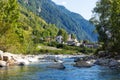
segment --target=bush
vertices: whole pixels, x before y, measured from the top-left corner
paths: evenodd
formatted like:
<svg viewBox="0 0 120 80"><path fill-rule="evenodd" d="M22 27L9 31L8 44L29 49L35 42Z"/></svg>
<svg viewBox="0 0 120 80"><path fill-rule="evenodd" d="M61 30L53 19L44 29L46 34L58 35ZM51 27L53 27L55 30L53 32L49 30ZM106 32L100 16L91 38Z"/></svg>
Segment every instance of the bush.
<svg viewBox="0 0 120 80"><path fill-rule="evenodd" d="M86 47L82 48L79 52L81 52L85 54L95 53L95 49L91 48L84 48Z"/></svg>
<svg viewBox="0 0 120 80"><path fill-rule="evenodd" d="M55 47L60 48L64 48L64 45L63 44L59 44Z"/></svg>
<svg viewBox="0 0 120 80"><path fill-rule="evenodd" d="M48 46L56 47L58 44L56 41L51 41L53 42L48 43Z"/></svg>

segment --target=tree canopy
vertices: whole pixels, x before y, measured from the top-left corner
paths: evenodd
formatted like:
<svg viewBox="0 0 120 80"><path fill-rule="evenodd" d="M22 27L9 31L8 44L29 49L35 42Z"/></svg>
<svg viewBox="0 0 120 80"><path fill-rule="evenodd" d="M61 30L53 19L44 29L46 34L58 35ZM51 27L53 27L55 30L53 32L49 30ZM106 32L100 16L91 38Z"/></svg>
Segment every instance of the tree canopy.
<svg viewBox="0 0 120 80"><path fill-rule="evenodd" d="M63 36L63 41L67 41L68 37L68 36L67 32L63 29L59 29L58 34L57 32L58 37L59 35Z"/></svg>
<svg viewBox="0 0 120 80"><path fill-rule="evenodd" d="M14 53L33 53L33 51L36 51L36 46L39 44L44 44L42 43L46 38L50 38L54 39L56 37L59 30L54 24L50 24L46 23L43 19L25 8L26 7L20 6L22 5L18 3L18 0L0 0L0 32L0 50L6 51ZM64 29L64 33L66 32Z"/></svg>
<svg viewBox="0 0 120 80"><path fill-rule="evenodd" d="M96 25L97 29L97 33L98 31L100 38L99 36L99 41L104 42L103 49L109 52L115 52L119 53L120 47L119 48L120 44L120 35L119 37L120 33L120 0L99 0L96 4L96 6L93 11L94 15L94 16L95 17L91 18L91 22L92 22Z"/></svg>

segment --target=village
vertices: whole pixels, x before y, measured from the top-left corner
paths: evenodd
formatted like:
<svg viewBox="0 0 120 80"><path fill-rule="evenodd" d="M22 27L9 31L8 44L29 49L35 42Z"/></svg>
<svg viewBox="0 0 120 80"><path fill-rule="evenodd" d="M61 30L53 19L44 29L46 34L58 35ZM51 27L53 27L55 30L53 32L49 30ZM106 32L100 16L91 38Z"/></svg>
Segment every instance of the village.
<svg viewBox="0 0 120 80"><path fill-rule="evenodd" d="M96 42L90 42L86 40L83 40L79 41L75 38L72 38L71 34L70 33L66 42L63 41L63 37L60 35L56 37L56 42L60 44L65 44L71 46L85 47L88 48L94 48L96 49L102 46L98 43Z"/></svg>

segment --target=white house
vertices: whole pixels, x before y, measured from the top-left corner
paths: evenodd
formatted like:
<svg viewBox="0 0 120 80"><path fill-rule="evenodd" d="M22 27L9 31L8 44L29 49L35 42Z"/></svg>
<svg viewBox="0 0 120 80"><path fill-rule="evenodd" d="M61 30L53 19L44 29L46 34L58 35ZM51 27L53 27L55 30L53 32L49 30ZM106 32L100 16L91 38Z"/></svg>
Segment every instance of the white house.
<svg viewBox="0 0 120 80"><path fill-rule="evenodd" d="M60 35L56 37L56 41L59 43L62 43L63 41L63 37Z"/></svg>
<svg viewBox="0 0 120 80"><path fill-rule="evenodd" d="M95 43L87 43L82 45L85 47L90 48L99 48L101 46L99 44Z"/></svg>
<svg viewBox="0 0 120 80"><path fill-rule="evenodd" d="M67 45L80 46L80 44L77 39L72 39L71 33L70 35L69 33L68 42L67 40Z"/></svg>

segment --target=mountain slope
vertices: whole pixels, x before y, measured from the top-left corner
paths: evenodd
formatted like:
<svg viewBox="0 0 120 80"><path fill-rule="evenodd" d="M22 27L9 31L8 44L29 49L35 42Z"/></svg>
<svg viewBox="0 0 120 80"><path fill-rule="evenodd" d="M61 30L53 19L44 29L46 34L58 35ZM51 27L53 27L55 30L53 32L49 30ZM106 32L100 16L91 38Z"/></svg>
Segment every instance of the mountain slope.
<svg viewBox="0 0 120 80"><path fill-rule="evenodd" d="M3 10L5 11L0 15L0 21L1 19L0 24L0 50L6 51L14 53L34 53L35 50L36 52L36 46L41 43L42 44L40 41L40 39L44 39L45 41L45 38L50 37L52 38L56 36L58 32L59 29L53 24L49 24L47 23L41 18L37 16L30 11L29 11L25 8L19 4L18 3L14 2L15 3L12 7L12 3L9 5L7 1L6 2L6 3L4 3L5 2L4 1L4 0L0 2L5 4L3 6L8 6L10 7L2 7L1 9L0 7L0 11ZM16 17L16 15L15 14L14 16L12 11L14 11L17 16L17 17L18 17L16 21L8 17L12 17L10 16L11 14L13 18ZM4 13L7 12L8 12L9 9L9 13ZM5 14L5 18L4 16ZM8 21L9 19L9 23ZM0 5L1 7L1 4Z"/></svg>
<svg viewBox="0 0 120 80"><path fill-rule="evenodd" d="M23 6L32 11L44 19L46 22L54 24L58 27L60 28L64 28L66 30L70 33L72 33L76 34L77 38L80 40L84 40L97 41L97 34L94 33L95 28L91 23L84 19L81 15L71 12L64 7L62 6L57 5L53 2L50 0L19 0L19 1Z"/></svg>

